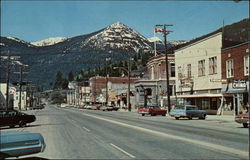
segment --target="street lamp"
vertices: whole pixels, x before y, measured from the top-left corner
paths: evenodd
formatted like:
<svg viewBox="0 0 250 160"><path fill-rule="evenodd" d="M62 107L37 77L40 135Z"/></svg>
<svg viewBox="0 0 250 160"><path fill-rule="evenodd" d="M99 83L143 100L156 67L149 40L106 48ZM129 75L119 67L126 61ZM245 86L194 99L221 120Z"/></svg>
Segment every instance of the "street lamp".
<svg viewBox="0 0 250 160"><path fill-rule="evenodd" d="M130 59L129 57L128 65L128 69L127 69L124 67L113 67L113 69L117 69L120 68L126 71L128 75L128 85L127 100L127 107L130 112L131 112L130 96L130 71L131 73L130 69L131 71L130 64Z"/></svg>

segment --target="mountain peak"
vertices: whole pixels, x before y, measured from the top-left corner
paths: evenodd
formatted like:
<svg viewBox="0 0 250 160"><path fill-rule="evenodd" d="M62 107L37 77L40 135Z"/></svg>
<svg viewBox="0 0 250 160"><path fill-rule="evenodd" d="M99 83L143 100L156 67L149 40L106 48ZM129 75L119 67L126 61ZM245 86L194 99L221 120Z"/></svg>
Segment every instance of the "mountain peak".
<svg viewBox="0 0 250 160"><path fill-rule="evenodd" d="M122 23L119 21L118 21L114 23L109 26L110 27L118 28L119 27L128 27L126 26Z"/></svg>
<svg viewBox="0 0 250 160"><path fill-rule="evenodd" d="M109 51L118 50L130 50L132 49L133 51L138 53L140 50L147 51L152 50L151 45L149 41L139 33L120 22L118 21L105 28L100 32L87 39L84 43L83 46L87 46L96 49Z"/></svg>

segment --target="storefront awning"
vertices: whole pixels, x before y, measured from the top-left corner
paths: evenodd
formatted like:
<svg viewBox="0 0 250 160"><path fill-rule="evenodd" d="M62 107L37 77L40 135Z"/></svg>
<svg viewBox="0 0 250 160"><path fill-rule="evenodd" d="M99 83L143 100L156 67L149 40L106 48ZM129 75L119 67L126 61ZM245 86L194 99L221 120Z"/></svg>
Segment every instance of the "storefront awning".
<svg viewBox="0 0 250 160"><path fill-rule="evenodd" d="M210 97L222 97L222 94L198 94L196 95L178 95L177 98L195 98Z"/></svg>
<svg viewBox="0 0 250 160"><path fill-rule="evenodd" d="M236 89L232 90L224 91L225 92L222 91L223 94L234 94L241 93L245 93L249 92L245 89Z"/></svg>

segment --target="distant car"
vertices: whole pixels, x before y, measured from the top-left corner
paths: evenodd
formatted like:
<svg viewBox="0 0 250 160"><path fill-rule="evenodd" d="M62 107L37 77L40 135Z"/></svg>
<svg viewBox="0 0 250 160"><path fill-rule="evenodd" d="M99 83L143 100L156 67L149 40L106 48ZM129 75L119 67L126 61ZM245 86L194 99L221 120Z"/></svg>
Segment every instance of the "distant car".
<svg viewBox="0 0 250 160"><path fill-rule="evenodd" d="M116 107L112 105L107 105L109 106L105 106L107 107L107 111L118 111L119 107Z"/></svg>
<svg viewBox="0 0 250 160"><path fill-rule="evenodd" d="M166 111L167 113L166 109L163 109L157 106L140 106L137 111L137 112L143 116L147 115L156 116L154 115L159 115L166 116Z"/></svg>
<svg viewBox="0 0 250 160"><path fill-rule="evenodd" d="M205 119L206 117L206 111L202 110L199 110L197 106L193 105L178 105L176 106L172 109L171 110L169 114L171 114L169 115L176 118L174 119L184 118L193 119L191 118L196 117L200 119Z"/></svg>
<svg viewBox="0 0 250 160"><path fill-rule="evenodd" d="M100 108L101 106L97 104L93 104L91 107L92 110L100 110Z"/></svg>
<svg viewBox="0 0 250 160"><path fill-rule="evenodd" d="M46 107L42 104L39 104L35 106L30 109L35 110L37 109L40 110L45 108Z"/></svg>
<svg viewBox="0 0 250 160"><path fill-rule="evenodd" d="M19 127L22 127L26 126L27 123L31 123L35 121L36 119L37 118L33 115L29 115L25 113L17 111L18 110L1 110L0 113L0 127L7 126L9 126L11 128L16 127L14 126L19 125Z"/></svg>
<svg viewBox="0 0 250 160"><path fill-rule="evenodd" d="M22 132L18 131L1 131L0 140L0 159L2 159L12 157L18 157L32 154L39 153L44 151L46 147L43 136L39 133Z"/></svg>
<svg viewBox="0 0 250 160"><path fill-rule="evenodd" d="M104 105L103 104L100 108L100 110L105 111L107 111L108 107Z"/></svg>
<svg viewBox="0 0 250 160"><path fill-rule="evenodd" d="M249 126L249 113L247 112L244 114L242 114L236 115L235 120L238 124L239 123L243 124L243 127L246 128Z"/></svg>

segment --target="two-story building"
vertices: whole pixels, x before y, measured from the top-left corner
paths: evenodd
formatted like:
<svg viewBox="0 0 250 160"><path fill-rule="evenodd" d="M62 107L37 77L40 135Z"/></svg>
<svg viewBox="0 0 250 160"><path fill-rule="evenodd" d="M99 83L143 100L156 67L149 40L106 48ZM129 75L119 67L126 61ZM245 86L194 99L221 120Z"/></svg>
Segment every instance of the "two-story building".
<svg viewBox="0 0 250 160"><path fill-rule="evenodd" d="M168 90L167 92L166 63L166 56L164 55L160 55L150 58L147 64L147 68L148 78L146 79L142 79L135 82L136 94L136 104L137 106L141 106L146 104L150 106L155 106L155 105L163 107L167 107L167 96ZM171 104L175 104L176 99L175 94L175 57L173 54L169 54L168 57L169 80L169 84Z"/></svg>
<svg viewBox="0 0 250 160"><path fill-rule="evenodd" d="M244 110L246 110L248 105L249 105L248 99L249 83L249 50L249 42L245 42L240 44L225 48L222 49L221 63L222 65L222 77L225 81L222 85L222 91L224 99L224 105L222 109L225 113L229 113L234 114L236 115Z"/></svg>
<svg viewBox="0 0 250 160"><path fill-rule="evenodd" d="M217 32L219 33L210 34L194 41L175 51L175 58L177 77L176 82L176 86L178 101L182 103L189 104L195 104L201 109L207 110L211 113L216 113L221 104L221 100L222 96L221 90L222 86L221 81L221 59L222 37L222 32Z"/></svg>
<svg viewBox="0 0 250 160"><path fill-rule="evenodd" d="M247 50L247 46L244 42L249 41L248 36L249 19L245 19L243 20L223 27L215 31L190 41L177 50L175 52L175 59L177 76L176 85L178 102L197 105L201 109L207 110L208 114L221 114L224 108L233 108L236 110L241 103L245 104L247 100L240 100L247 94L233 94L238 91L233 90L233 86L237 88L239 92L244 92L238 88L243 87L247 88L247 81L245 84L247 68L243 66L244 63L249 63L246 55ZM233 101L230 104L229 101Z"/></svg>

